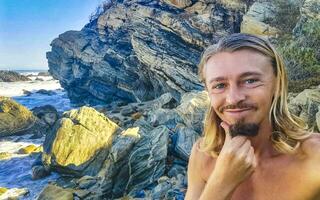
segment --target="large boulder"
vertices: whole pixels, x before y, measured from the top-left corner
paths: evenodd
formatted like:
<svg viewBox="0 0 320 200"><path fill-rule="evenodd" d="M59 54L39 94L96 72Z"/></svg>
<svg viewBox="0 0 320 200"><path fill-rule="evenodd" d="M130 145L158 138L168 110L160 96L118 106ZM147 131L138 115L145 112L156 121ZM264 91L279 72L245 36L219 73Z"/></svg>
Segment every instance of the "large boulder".
<svg viewBox="0 0 320 200"><path fill-rule="evenodd" d="M73 200L73 190L71 189L65 189L58 186L49 184L49 185L44 188L41 192L37 198L37 200Z"/></svg>
<svg viewBox="0 0 320 200"><path fill-rule="evenodd" d="M87 107L83 107L78 110L74 110L64 113L63 117L56 123L51 132L47 134L43 147L45 148L42 157L44 165L50 167L50 169L62 172L62 173L71 174L78 176L89 175L96 175L101 168L103 163L107 156L113 140L114 135L119 128L119 126L92 108Z"/></svg>
<svg viewBox="0 0 320 200"><path fill-rule="evenodd" d="M134 195L141 190L153 184L164 174L165 170L168 144L169 130L164 126L160 126L156 128L150 126L143 120L138 120L133 128L128 129L119 135L112 147L108 158L99 174L101 181L93 187L89 189L98 196L108 199L112 199L123 196L125 194Z"/></svg>
<svg viewBox="0 0 320 200"><path fill-rule="evenodd" d="M43 135L44 131L42 130L43 124L35 117L31 111L30 111L25 107L19 104L13 100L9 98L0 96L0 137L14 135L29 134L33 134L39 136Z"/></svg>

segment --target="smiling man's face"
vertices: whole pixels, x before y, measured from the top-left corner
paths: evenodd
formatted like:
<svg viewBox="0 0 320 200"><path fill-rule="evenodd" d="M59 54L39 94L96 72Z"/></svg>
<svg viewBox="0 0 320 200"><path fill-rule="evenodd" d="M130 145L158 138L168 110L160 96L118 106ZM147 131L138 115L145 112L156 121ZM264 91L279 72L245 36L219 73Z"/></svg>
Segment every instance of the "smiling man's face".
<svg viewBox="0 0 320 200"><path fill-rule="evenodd" d="M267 57L252 50L245 49L232 52L224 52L218 53L211 57L206 64L204 70L204 74L207 88L211 101L211 105L220 119L231 125L237 124L238 128L246 124L251 126L255 124L259 126L263 123L270 123L268 118L275 86L275 77L270 59Z"/></svg>

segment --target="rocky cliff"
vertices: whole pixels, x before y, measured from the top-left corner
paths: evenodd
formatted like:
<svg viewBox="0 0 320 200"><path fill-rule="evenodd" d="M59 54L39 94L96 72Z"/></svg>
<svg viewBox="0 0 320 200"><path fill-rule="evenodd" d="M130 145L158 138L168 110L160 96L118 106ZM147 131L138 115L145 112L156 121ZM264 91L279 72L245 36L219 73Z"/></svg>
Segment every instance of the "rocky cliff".
<svg viewBox="0 0 320 200"><path fill-rule="evenodd" d="M315 0L298 1L300 0L288 1L275 0L271 1L244 1L238 0L234 1L224 0L211 1L207 0L163 0L159 1L147 0L109 0L100 5L92 16L90 22L80 31L69 31L62 34L51 43L52 49L47 55L50 71L55 78L59 79L62 85L67 90L71 100L77 103L94 105L99 104L138 102L154 99L164 93L170 92L178 102L182 94L194 90L202 90L203 86L197 79L197 66L203 49L210 44L216 43L220 37L237 32L245 32L269 36L274 44L281 46L281 51L288 57L289 75L292 80L304 80L313 76L312 81L303 84L305 88L311 85L319 85L320 81L314 73L317 72L320 76L319 53L316 49L320 36L319 12L314 9L320 7L319 2ZM309 45L305 42L306 38L314 42ZM297 52L297 47L305 47ZM294 82L294 86L301 85ZM297 43L299 38L301 42ZM300 91L304 88L300 87Z"/></svg>
<svg viewBox="0 0 320 200"><path fill-rule="evenodd" d="M80 31L69 31L62 34L51 43L52 49L47 55L50 71L55 78L59 79L62 85L68 92L71 99L76 102L95 104L115 102L138 102L153 99L169 91L176 100L180 100L181 95L192 90L201 90L203 87L197 79L197 66L201 53L206 46L217 41L222 36L240 31L242 17L249 4L239 2L231 5L228 1L217 2L213 1L153 1L147 0L119 1L104 2L99 13Z"/></svg>

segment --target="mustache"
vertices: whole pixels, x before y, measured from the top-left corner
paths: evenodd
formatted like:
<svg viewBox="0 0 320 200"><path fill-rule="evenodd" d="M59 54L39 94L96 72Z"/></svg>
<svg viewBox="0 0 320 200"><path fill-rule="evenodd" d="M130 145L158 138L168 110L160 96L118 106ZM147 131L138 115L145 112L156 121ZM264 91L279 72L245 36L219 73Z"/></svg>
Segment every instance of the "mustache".
<svg viewBox="0 0 320 200"><path fill-rule="evenodd" d="M245 103L239 102L241 103L227 105L220 108L219 107L219 112L222 112L227 109L257 109L257 106L255 104L251 104Z"/></svg>

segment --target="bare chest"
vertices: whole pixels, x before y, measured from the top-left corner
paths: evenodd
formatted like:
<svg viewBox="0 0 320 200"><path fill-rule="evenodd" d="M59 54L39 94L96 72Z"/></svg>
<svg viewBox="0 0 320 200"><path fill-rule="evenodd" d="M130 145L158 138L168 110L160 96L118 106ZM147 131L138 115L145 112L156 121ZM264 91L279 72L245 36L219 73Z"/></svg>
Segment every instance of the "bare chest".
<svg viewBox="0 0 320 200"><path fill-rule="evenodd" d="M320 200L319 190L313 182L311 177L308 174L308 169L303 163L287 161L288 162L275 162L277 161L268 164L260 165L250 177L237 187L232 196L231 200L301 200ZM212 165L208 165L204 171L204 178L209 176L211 172L214 168L214 164L210 164Z"/></svg>

